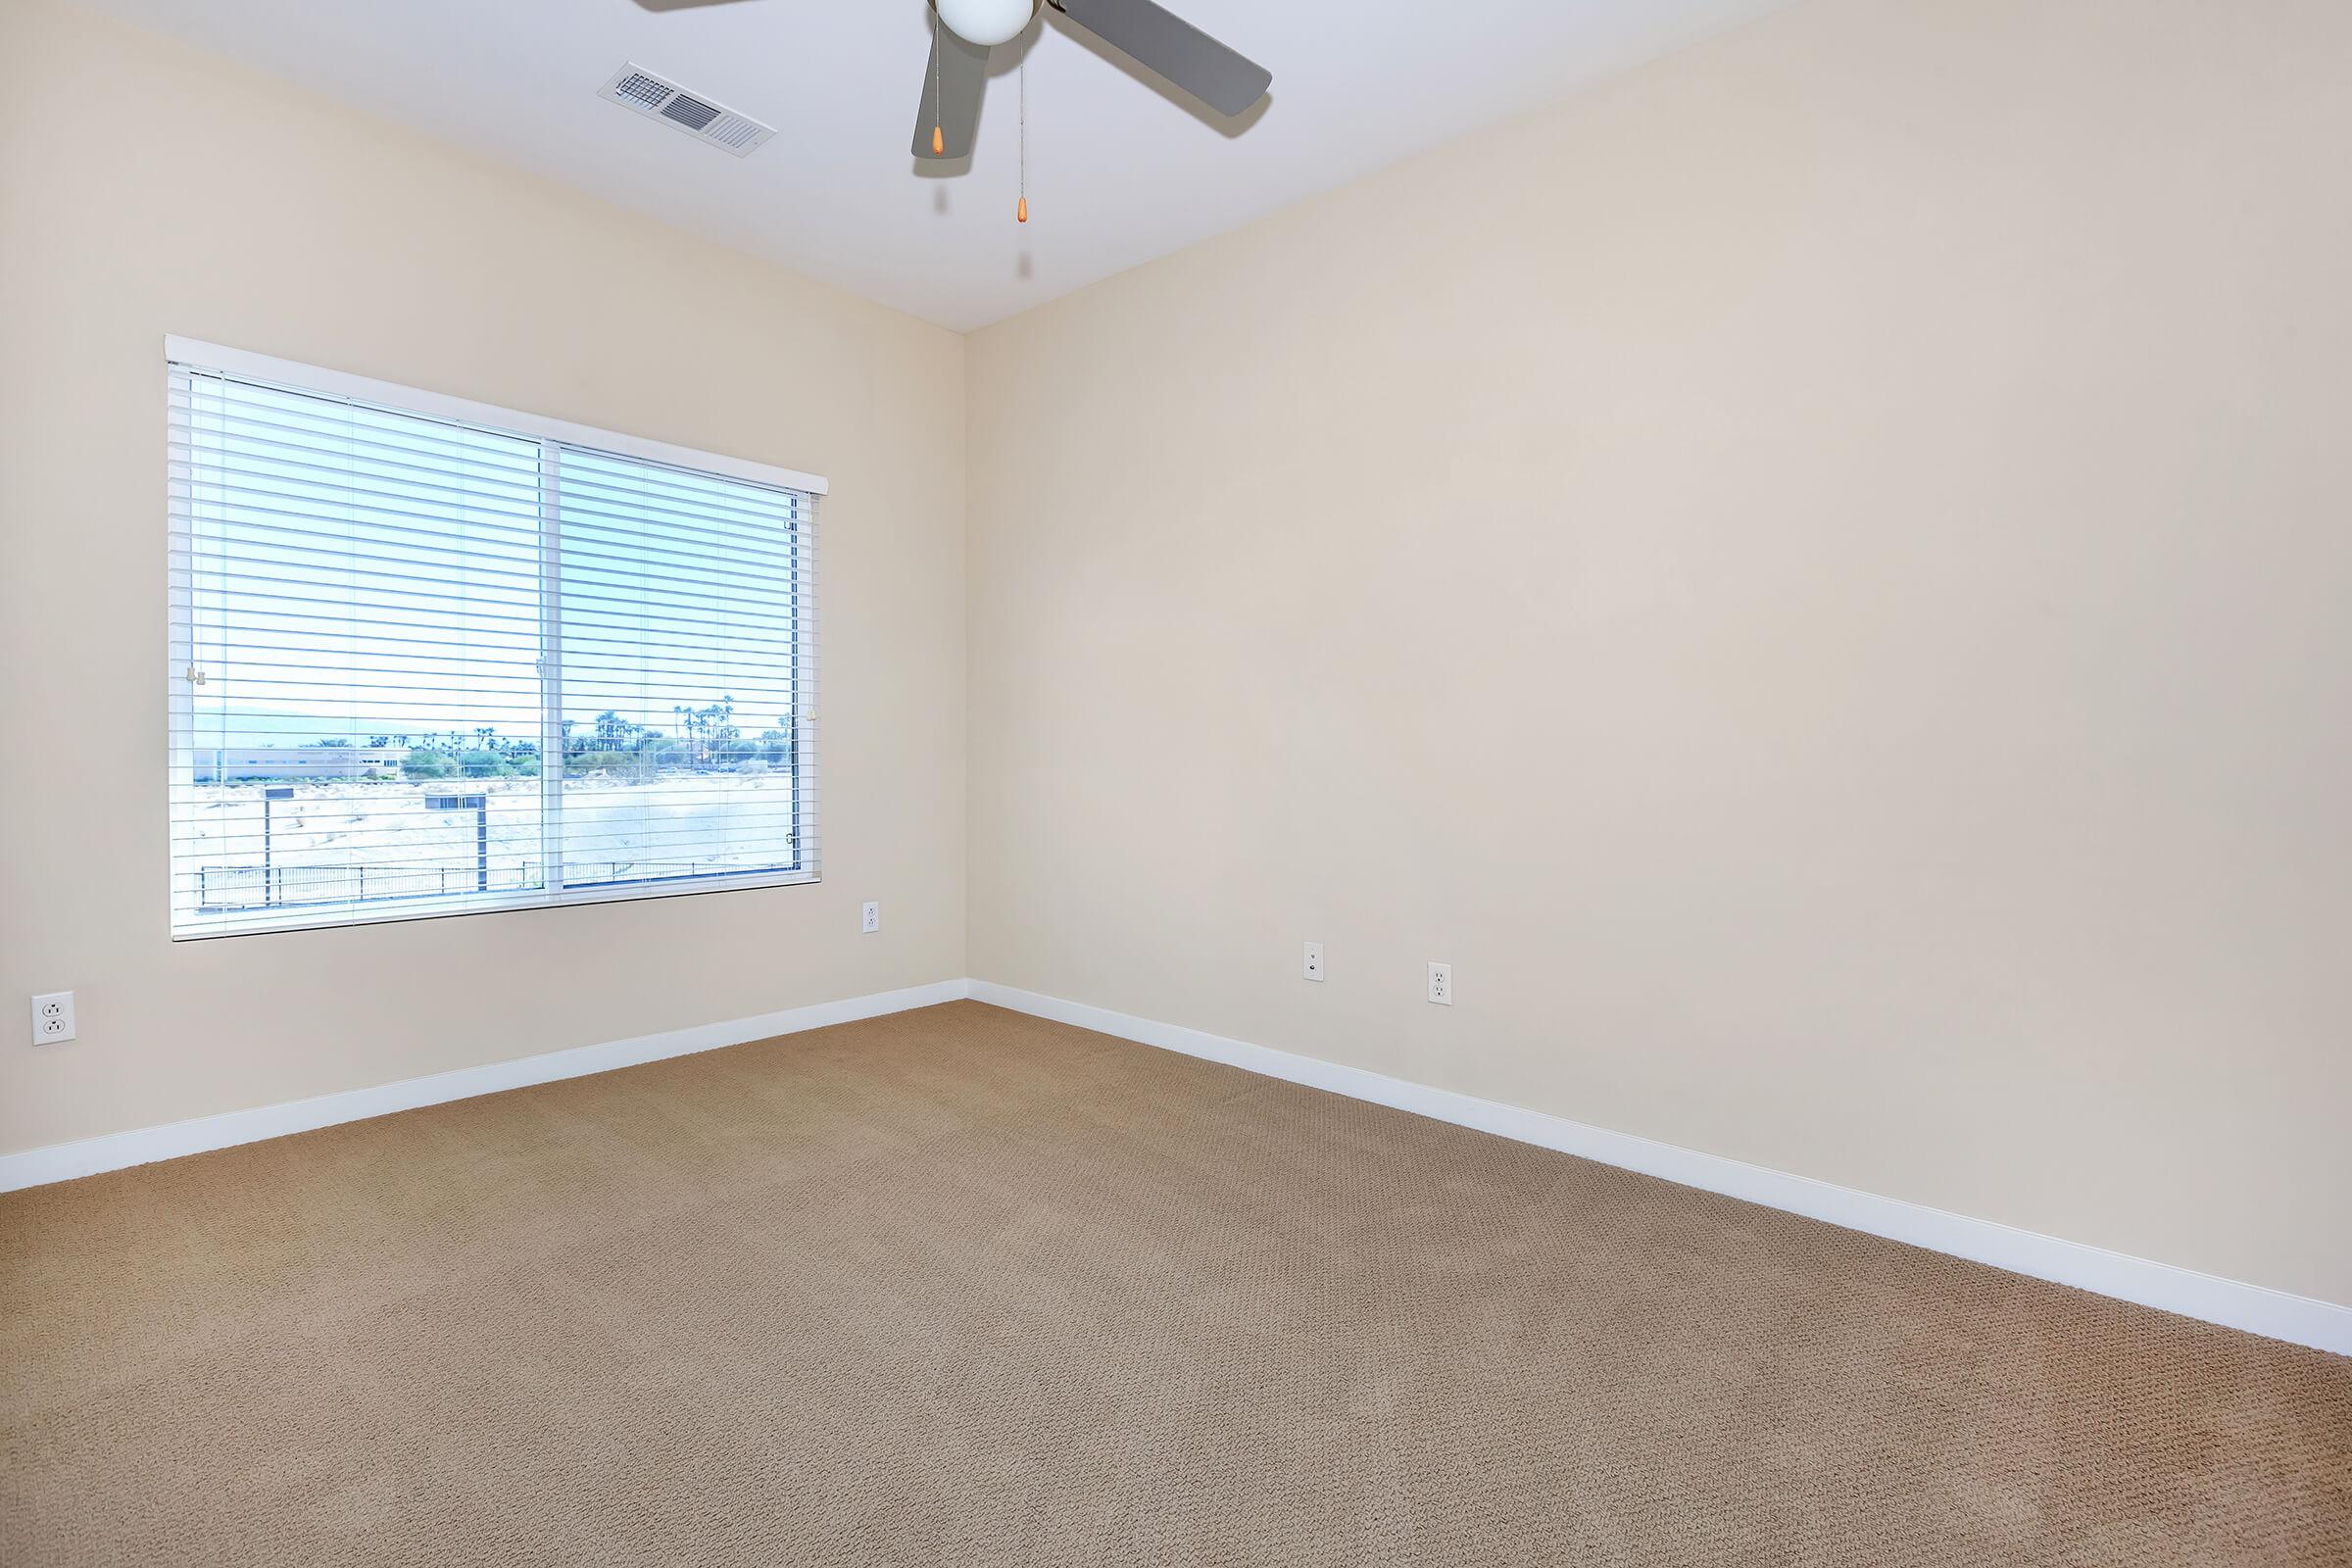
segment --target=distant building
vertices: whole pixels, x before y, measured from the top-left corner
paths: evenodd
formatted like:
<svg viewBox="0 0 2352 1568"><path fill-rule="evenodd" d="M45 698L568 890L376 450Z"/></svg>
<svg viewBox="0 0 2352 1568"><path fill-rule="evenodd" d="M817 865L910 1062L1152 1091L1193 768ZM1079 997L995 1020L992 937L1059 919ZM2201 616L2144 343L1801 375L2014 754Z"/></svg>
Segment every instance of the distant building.
<svg viewBox="0 0 2352 1568"><path fill-rule="evenodd" d="M358 778L398 776L409 748L389 748L300 746L197 749L194 754L195 782L222 782L243 779L328 778Z"/></svg>

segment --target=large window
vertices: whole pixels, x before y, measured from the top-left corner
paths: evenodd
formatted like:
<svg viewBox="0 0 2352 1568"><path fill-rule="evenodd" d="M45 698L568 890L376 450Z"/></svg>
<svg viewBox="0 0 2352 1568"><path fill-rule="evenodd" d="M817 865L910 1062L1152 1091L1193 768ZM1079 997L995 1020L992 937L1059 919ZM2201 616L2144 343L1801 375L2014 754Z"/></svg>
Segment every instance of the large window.
<svg viewBox="0 0 2352 1568"><path fill-rule="evenodd" d="M814 501L822 480L174 341L170 366L172 893L173 935L181 938L815 880Z"/></svg>

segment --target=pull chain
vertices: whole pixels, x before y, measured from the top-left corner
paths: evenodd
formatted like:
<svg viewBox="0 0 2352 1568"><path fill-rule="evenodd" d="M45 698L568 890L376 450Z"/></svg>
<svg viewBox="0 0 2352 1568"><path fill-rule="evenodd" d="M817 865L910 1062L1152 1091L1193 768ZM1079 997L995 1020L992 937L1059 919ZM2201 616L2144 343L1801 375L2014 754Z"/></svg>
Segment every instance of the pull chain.
<svg viewBox="0 0 2352 1568"><path fill-rule="evenodd" d="M932 150L935 157L945 157L945 138L940 121L943 113L940 91L941 65L940 60L940 22L935 4L933 10L933 60L934 74L933 92L934 123L932 141Z"/></svg>
<svg viewBox="0 0 2352 1568"><path fill-rule="evenodd" d="M1025 56L1018 69L1019 88L1019 196L1016 212L1016 220L1021 223L1027 223L1029 217L1026 195L1027 153L1026 65Z"/></svg>

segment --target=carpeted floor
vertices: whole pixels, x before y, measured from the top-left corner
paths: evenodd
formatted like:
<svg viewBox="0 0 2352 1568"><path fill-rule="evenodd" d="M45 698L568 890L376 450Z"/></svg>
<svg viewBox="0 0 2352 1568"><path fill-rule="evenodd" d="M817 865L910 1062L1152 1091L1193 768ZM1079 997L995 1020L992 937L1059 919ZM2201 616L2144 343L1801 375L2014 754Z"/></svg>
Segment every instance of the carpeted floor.
<svg viewBox="0 0 2352 1568"><path fill-rule="evenodd" d="M404 1114L0 1199L0 1560L51 1568L89 1564L2312 1564L2352 1562L2352 1362L2102 1299L1403 1114L965 1003Z"/></svg>

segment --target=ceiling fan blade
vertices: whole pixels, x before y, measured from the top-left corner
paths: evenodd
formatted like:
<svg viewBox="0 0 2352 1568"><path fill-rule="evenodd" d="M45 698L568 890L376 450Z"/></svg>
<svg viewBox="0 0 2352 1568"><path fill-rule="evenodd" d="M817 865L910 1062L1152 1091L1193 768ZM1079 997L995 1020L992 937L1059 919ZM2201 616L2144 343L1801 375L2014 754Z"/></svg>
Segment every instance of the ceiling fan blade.
<svg viewBox="0 0 2352 1568"><path fill-rule="evenodd" d="M734 3L734 0L635 0L642 9L655 12L667 12L721 4Z"/></svg>
<svg viewBox="0 0 2352 1568"><path fill-rule="evenodd" d="M936 26L931 59L926 63L912 151L917 158L955 160L968 157L972 150L987 74L988 47L972 44L944 26ZM944 133L945 152L933 152L933 134L935 126Z"/></svg>
<svg viewBox="0 0 2352 1568"><path fill-rule="evenodd" d="M1264 95L1271 81L1271 73L1149 0L1052 0L1056 11L1227 117L1242 114Z"/></svg>

